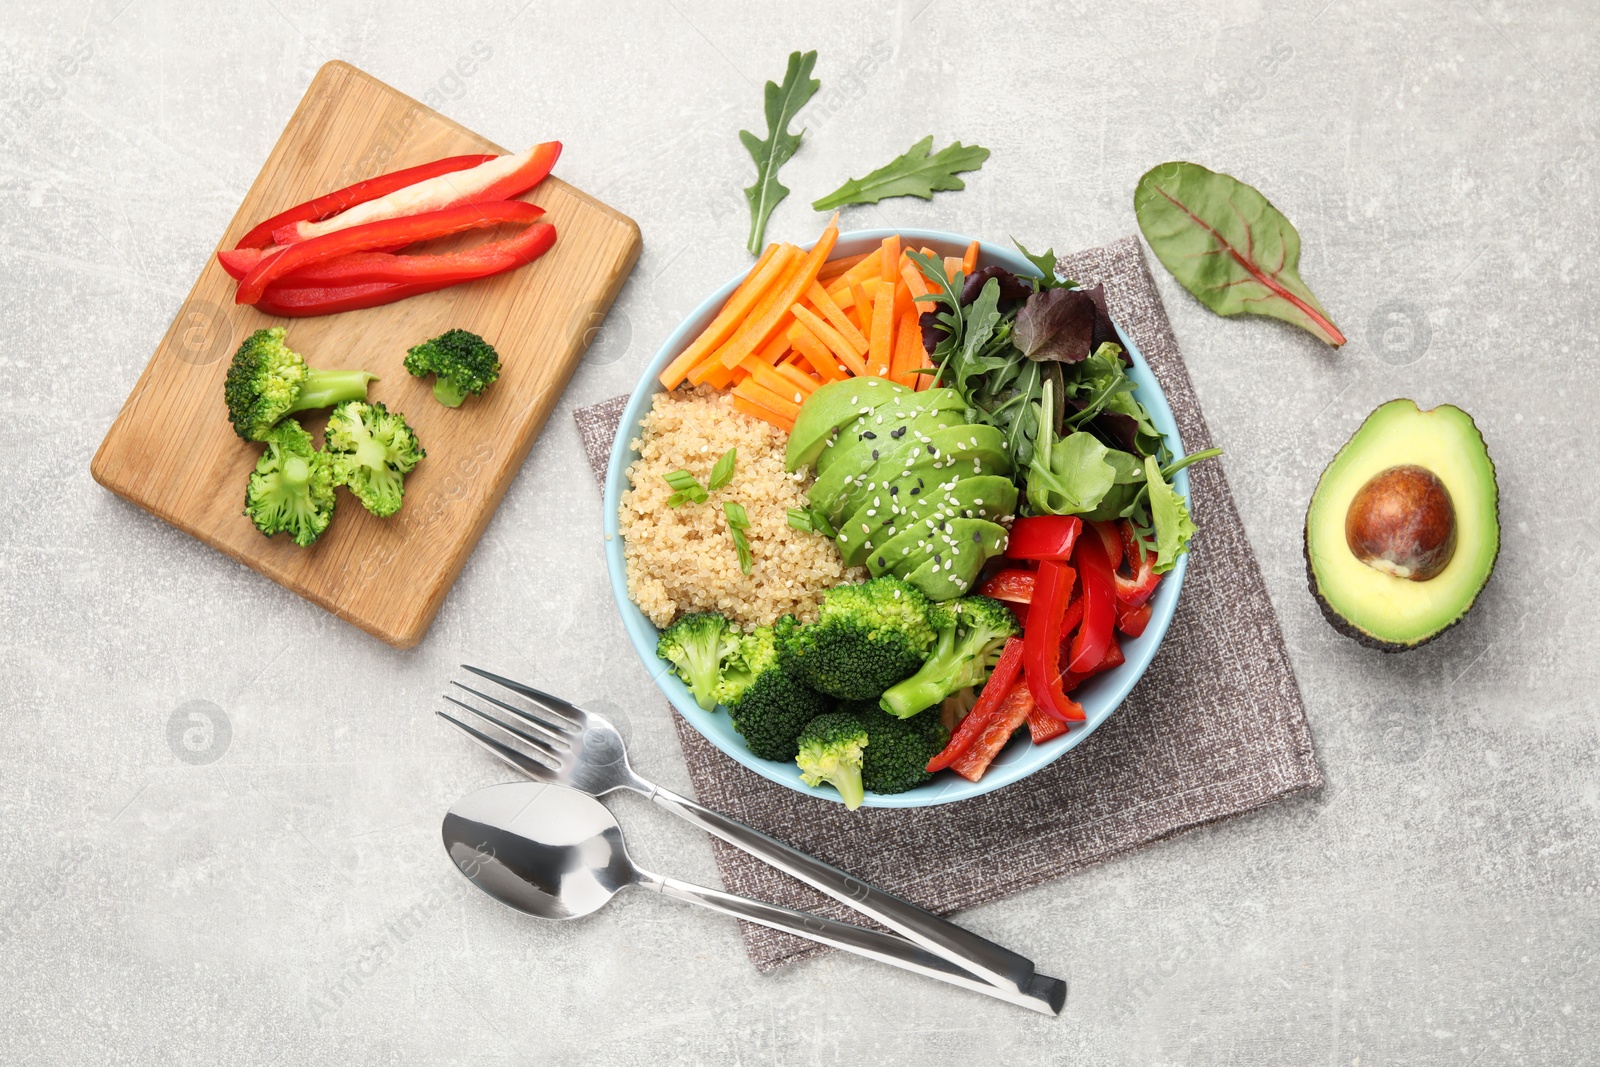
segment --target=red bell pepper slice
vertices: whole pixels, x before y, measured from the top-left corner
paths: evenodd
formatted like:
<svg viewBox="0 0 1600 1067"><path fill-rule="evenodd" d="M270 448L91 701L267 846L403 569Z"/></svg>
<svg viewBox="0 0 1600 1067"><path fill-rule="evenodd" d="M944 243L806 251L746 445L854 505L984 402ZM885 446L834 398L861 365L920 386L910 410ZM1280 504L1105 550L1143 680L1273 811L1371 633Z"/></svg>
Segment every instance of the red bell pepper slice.
<svg viewBox="0 0 1600 1067"><path fill-rule="evenodd" d="M955 730L945 748L928 762L925 769L930 773L945 769L970 748L993 718L1006 697L1016 685L1023 663L1023 640L1010 637L1002 650L1002 654L972 709Z"/></svg>
<svg viewBox="0 0 1600 1067"><path fill-rule="evenodd" d="M1032 599L1035 582L1035 572L1018 568L1007 568L997 572L982 584L977 592L981 595L1015 604L1029 604Z"/></svg>
<svg viewBox="0 0 1600 1067"><path fill-rule="evenodd" d="M253 269L267 258L277 254L280 249L276 246L264 248L238 248L230 250L225 249L218 252L218 259L225 272L237 281L242 279ZM373 250L376 251L393 252L404 246Z"/></svg>
<svg viewBox="0 0 1600 1067"><path fill-rule="evenodd" d="M1082 708L1068 697L1063 687L1060 660L1063 620L1068 607L1075 574L1073 568L1058 560L1043 560L1037 573L1033 600L1030 605L1030 626L1024 632L1024 677L1034 701L1042 712L1064 722L1082 722L1085 718Z"/></svg>
<svg viewBox="0 0 1600 1067"><path fill-rule="evenodd" d="M380 252L356 252L312 265L281 279L276 285L282 288L326 287L331 288L373 283L439 282L453 284L489 276L522 266L542 256L556 241L555 226L539 221L530 225L515 237L456 252L437 254L396 254Z"/></svg>
<svg viewBox="0 0 1600 1067"><path fill-rule="evenodd" d="M1067 671L1083 674L1104 657L1114 624L1115 587L1113 573L1099 537L1081 539L1077 546L1076 555L1082 581L1083 622L1072 642Z"/></svg>
<svg viewBox="0 0 1600 1067"><path fill-rule="evenodd" d="M1071 557L1074 543L1082 527L1082 521L1076 516L1043 515L1022 517L1014 521L1004 555L1014 559L1049 560L1066 560Z"/></svg>
<svg viewBox="0 0 1600 1067"><path fill-rule="evenodd" d="M1040 745L1068 731L1068 725L1060 720L1044 713L1035 705L1029 712L1026 720L1032 742Z"/></svg>
<svg viewBox="0 0 1600 1067"><path fill-rule="evenodd" d="M292 207L259 223L244 235L234 248L241 249L260 249L271 246L273 231L301 221L320 221L360 204L380 198L400 189L440 175L470 169L497 157L491 154L477 154L450 157L367 179Z"/></svg>
<svg viewBox="0 0 1600 1067"><path fill-rule="evenodd" d="M1113 636L1107 647L1106 652L1099 663L1087 672L1081 673L1067 672L1065 684L1069 691L1073 690L1085 681L1094 676L1121 665L1125 662L1125 657L1118 643Z"/></svg>
<svg viewBox="0 0 1600 1067"><path fill-rule="evenodd" d="M1133 575L1125 579L1119 571L1114 572L1117 597L1120 606L1136 607L1145 603L1153 593L1162 577L1154 572L1155 554L1145 550L1130 522L1123 520L1121 524L1121 541L1124 548L1124 557Z"/></svg>
<svg viewBox="0 0 1600 1067"><path fill-rule="evenodd" d="M978 781L1018 728L1022 726L1035 706L1034 698L1028 685L1020 684L1013 686L982 733L951 765L952 770L971 781Z"/></svg>
<svg viewBox="0 0 1600 1067"><path fill-rule="evenodd" d="M1130 637L1140 637L1150 621L1153 612L1152 605L1146 603L1133 608L1119 602L1117 608L1117 616L1116 629Z"/></svg>
<svg viewBox="0 0 1600 1067"><path fill-rule="evenodd" d="M239 284L235 299L240 304L255 304L268 286L310 266L350 253L403 245L503 223L531 223L543 214L543 209L520 201L501 201L491 203L469 204L423 214L386 220L353 227L286 246L264 258Z"/></svg>
<svg viewBox="0 0 1600 1067"><path fill-rule="evenodd" d="M436 282L390 283L371 283L333 288L323 287L294 288L270 285L254 306L263 313L290 318L311 317L384 305L413 296L446 288L458 283L450 281Z"/></svg>
<svg viewBox="0 0 1600 1067"><path fill-rule="evenodd" d="M1123 542L1119 521L1092 522L1090 526L1099 537L1112 570L1116 571L1121 565L1123 560Z"/></svg>
<svg viewBox="0 0 1600 1067"><path fill-rule="evenodd" d="M348 210L316 222L299 221L278 227L272 234L275 243L285 245L384 220L408 217L464 205L509 200L531 189L547 176L562 152L562 143L553 141L536 145L523 153L495 157L466 171L443 174L393 190L388 195L356 205Z"/></svg>
<svg viewBox="0 0 1600 1067"><path fill-rule="evenodd" d="M1019 629L1025 631L1029 623L1030 607L1027 603L1010 602L1008 606L1017 620Z"/></svg>

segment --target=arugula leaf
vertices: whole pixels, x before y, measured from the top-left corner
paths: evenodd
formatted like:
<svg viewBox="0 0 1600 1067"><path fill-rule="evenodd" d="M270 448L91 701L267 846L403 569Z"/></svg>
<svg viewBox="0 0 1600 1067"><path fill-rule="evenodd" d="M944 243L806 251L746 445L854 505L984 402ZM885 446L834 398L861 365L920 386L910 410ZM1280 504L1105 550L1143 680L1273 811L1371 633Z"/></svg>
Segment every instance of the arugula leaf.
<svg viewBox="0 0 1600 1067"><path fill-rule="evenodd" d="M714 492L728 484L732 477L736 462L736 448L731 448L722 455L713 467L706 487L710 492Z"/></svg>
<svg viewBox="0 0 1600 1067"><path fill-rule="evenodd" d="M1301 327L1336 348L1346 341L1299 275L1300 238L1294 226L1258 190L1230 176L1190 162L1168 162L1151 169L1140 179L1133 199L1138 223L1148 244L1175 279L1210 309L1223 316L1251 313L1274 317Z"/></svg>
<svg viewBox="0 0 1600 1067"><path fill-rule="evenodd" d="M752 255L758 255L763 248L765 226L774 208L791 191L778 181L778 171L798 149L804 132L790 134L788 125L820 87L820 81L810 78L818 53L814 50L807 53L791 52L782 86L767 81L764 91L764 108L768 129L767 139L763 141L747 130L740 130L740 140L754 160L757 170L757 182L744 190L751 209L752 223L747 247Z"/></svg>
<svg viewBox="0 0 1600 1067"><path fill-rule="evenodd" d="M988 149L977 146L964 146L957 141L930 156L933 137L929 135L916 143L906 152L863 178L847 180L839 189L813 202L814 210L825 211L851 204L872 204L886 198L909 196L931 199L935 191L964 189L964 182L956 173L978 170L990 154Z"/></svg>
<svg viewBox="0 0 1600 1067"><path fill-rule="evenodd" d="M1155 458L1146 456L1144 467L1149 494L1149 507L1157 555L1154 565L1155 573L1162 574L1172 569L1180 555L1187 551L1188 542L1196 530L1183 497L1167 483Z"/></svg>
<svg viewBox="0 0 1600 1067"><path fill-rule="evenodd" d="M1012 241L1022 255L1039 270L1041 277L1037 279L1026 279L1033 283L1036 291L1042 291L1050 289L1075 287L1077 282L1062 278L1057 273L1057 257L1052 248L1047 248L1044 253L1037 255L1031 253L1018 241L1012 236Z"/></svg>

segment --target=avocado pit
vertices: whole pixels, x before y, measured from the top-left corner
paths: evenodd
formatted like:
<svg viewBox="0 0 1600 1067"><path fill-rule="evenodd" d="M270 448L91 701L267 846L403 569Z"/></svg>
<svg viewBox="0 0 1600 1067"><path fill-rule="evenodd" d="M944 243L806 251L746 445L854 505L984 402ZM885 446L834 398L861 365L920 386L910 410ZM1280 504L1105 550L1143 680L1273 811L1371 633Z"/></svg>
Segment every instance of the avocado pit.
<svg viewBox="0 0 1600 1067"><path fill-rule="evenodd" d="M1454 504L1446 487L1432 471L1417 465L1406 464L1389 467L1370 478L1353 496L1345 518L1345 536L1350 551L1363 563L1391 576L1421 582L1434 578L1448 566L1456 550L1457 524Z"/></svg>

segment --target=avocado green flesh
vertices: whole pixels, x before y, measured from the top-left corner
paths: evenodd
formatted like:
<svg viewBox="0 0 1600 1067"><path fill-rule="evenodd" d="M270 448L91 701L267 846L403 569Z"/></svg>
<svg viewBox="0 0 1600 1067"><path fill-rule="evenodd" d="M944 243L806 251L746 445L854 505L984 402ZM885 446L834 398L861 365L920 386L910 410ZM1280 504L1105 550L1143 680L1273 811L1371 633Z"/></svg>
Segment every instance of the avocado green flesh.
<svg viewBox="0 0 1600 1067"><path fill-rule="evenodd" d="M814 464L835 431L863 415L863 409L870 410L899 398L903 401L917 395L913 390L884 378L847 378L820 386L805 401L790 433L786 448L786 469L792 472Z"/></svg>
<svg viewBox="0 0 1600 1067"><path fill-rule="evenodd" d="M1398 399L1378 407L1341 449L1320 478L1306 517L1305 549L1310 587L1330 621L1341 631L1369 645L1396 652L1411 649L1437 635L1465 616L1492 573L1500 546L1495 468L1472 417L1450 404L1423 412L1409 399ZM1345 539L1345 520L1353 497L1373 476L1395 465L1414 464L1433 472L1449 492L1455 513L1457 533L1456 551L1443 571L1426 582L1389 576L1356 558Z"/></svg>
<svg viewBox="0 0 1600 1067"><path fill-rule="evenodd" d="M817 477L822 478L836 465L847 458L858 457L870 451L871 443L859 449L855 446L868 442L891 440L890 434L901 425L926 416L938 416L936 424L951 425L964 423L965 404L954 390L940 388L913 395L893 394L888 403L869 408L844 424L824 445L815 462Z"/></svg>
<svg viewBox="0 0 1600 1067"><path fill-rule="evenodd" d="M1009 472L1009 460L1001 433L992 427L965 425L932 432L926 442L918 440L922 451L910 450L891 459L885 458L861 474L836 498L815 505L825 509L836 526L871 500L878 499L896 485L908 498L914 485L920 495L940 485L949 486L960 479L977 475L1005 474Z"/></svg>
<svg viewBox="0 0 1600 1067"><path fill-rule="evenodd" d="M867 565L873 578L888 573L903 577L915 570L923 562L938 556L941 562L955 560L968 555L978 555L980 564L985 559L1002 551L1007 539L1006 528L984 519L953 518L935 522L929 519L909 527L869 554Z"/></svg>
<svg viewBox="0 0 1600 1067"><path fill-rule="evenodd" d="M858 509L842 525L847 532L861 531L859 536L851 536L839 546L846 566L863 565L869 551L909 527L935 515L939 518L961 517L999 520L1014 514L1018 497L1017 488L1008 477L997 475L977 475L961 479L949 491L933 491L912 496L905 487L885 498L880 495Z"/></svg>
<svg viewBox="0 0 1600 1067"><path fill-rule="evenodd" d="M919 445L920 439L940 430L961 425L961 417L947 412L912 412L913 417L903 420L889 418L872 430L846 431L848 438L841 436L822 455L838 457L824 470L819 464L817 479L808 492L808 501L815 506L825 506L818 502L835 500L848 490L850 481L880 463L891 463ZM891 435L903 428L904 432L897 438Z"/></svg>

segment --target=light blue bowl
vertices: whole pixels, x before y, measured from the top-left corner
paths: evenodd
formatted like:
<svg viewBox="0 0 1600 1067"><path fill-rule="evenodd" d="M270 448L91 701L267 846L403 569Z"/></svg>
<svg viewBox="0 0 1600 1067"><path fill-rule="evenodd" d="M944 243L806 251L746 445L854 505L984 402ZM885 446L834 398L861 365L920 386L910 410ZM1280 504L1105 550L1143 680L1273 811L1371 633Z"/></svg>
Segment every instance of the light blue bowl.
<svg viewBox="0 0 1600 1067"><path fill-rule="evenodd" d="M618 514L626 468L638 455L630 446L660 387L657 376L709 323L743 277L739 275L718 288L675 329L646 368L622 416L611 454L604 493L604 547L612 589L631 641L657 686L691 725L729 757L766 778L797 791L837 802L840 797L831 787L806 787L795 764L763 760L752 755L724 712L701 710L687 688L655 653L658 631L628 597ZM1120 639L1127 662L1083 684L1074 695L1085 710L1086 722L1046 744L1013 743L1006 748L977 783L943 772L930 783L897 795L866 794L865 806L903 808L936 805L978 796L1013 783L1049 764L1080 743L1117 708L1150 664L1174 614L1189 559L1185 554L1161 583L1152 599L1153 615L1141 637ZM834 254L839 257L869 251L896 231L912 246L928 246L941 255L961 256L972 239L936 230L882 230L855 231L840 236ZM1137 393L1175 456L1184 455L1175 423L1160 387L1137 349L1125 336L1122 342L1134 361L1128 376L1138 385ZM1037 269L1011 249L981 241L980 264L997 264L1020 275L1037 276ZM1188 498L1188 472L1178 472L1175 488Z"/></svg>

